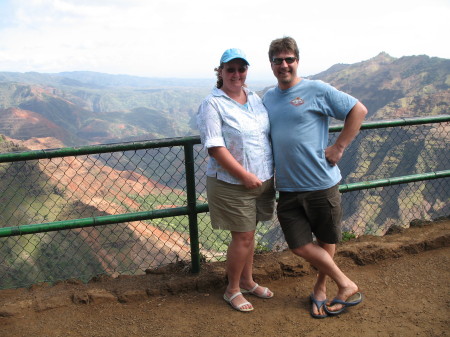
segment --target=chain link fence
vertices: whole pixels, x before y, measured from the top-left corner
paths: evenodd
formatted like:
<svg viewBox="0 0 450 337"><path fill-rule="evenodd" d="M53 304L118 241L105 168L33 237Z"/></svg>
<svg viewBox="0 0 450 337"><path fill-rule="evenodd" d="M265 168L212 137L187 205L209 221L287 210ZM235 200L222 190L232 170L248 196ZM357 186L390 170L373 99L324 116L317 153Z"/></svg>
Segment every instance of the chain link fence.
<svg viewBox="0 0 450 337"><path fill-rule="evenodd" d="M87 281L96 275L141 274L146 270L181 261L187 264L192 260L192 222L186 212L172 213L189 205L188 185L184 141L179 139L174 146L170 139L154 143L147 149L145 142L95 148L84 153L82 148L69 149L70 155L57 155L54 150L4 153L0 155L0 228L0 272L0 289L27 286L41 281L53 282L58 280L75 278ZM400 177L440 171L448 172L450 159L449 141L450 135L450 116L445 116L437 121L393 123L384 125L367 124L347 150L340 164L343 177L341 186L395 177ZM393 225L407 227L413 219L430 220L450 215L450 180L447 173L443 178L422 180L373 188L368 184L366 188L343 192L344 221L343 226L344 236L349 237L369 234L382 235ZM230 237L227 231L212 230L208 213L202 211L195 214L198 227L198 253L202 262L224 260ZM195 177L195 205L190 208L207 207L205 176L207 157L197 137L193 138L193 173ZM256 235L256 251L279 251L287 248L276 218L272 221L259 224ZM123 222L113 216L136 213L145 214L137 221ZM72 220L69 229L52 230L50 224ZM334 142L339 126L330 128L330 142ZM12 145L4 140L0 145L3 153ZM23 234L23 228L33 228L33 234ZM27 155L37 155L42 153L38 159L27 159ZM101 220L112 216L106 225ZM132 150L119 150L122 145Z"/></svg>

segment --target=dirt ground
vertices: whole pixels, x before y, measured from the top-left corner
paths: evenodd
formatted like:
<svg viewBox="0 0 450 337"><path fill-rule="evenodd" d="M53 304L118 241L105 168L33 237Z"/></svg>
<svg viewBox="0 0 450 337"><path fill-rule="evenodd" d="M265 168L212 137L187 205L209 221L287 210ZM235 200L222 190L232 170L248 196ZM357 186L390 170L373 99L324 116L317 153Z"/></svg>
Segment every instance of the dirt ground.
<svg viewBox="0 0 450 337"><path fill-rule="evenodd" d="M241 313L234 310L222 299L225 283L223 263L205 264L200 274L194 275L188 272L189 266L179 264L165 267L142 276L97 277L86 284L72 279L55 285L40 284L27 289L0 290L0 337L33 336L37 337L76 336L87 337L162 336L329 336L450 336L449 308L450 304L450 221L447 219L431 223L415 223L414 227L381 237L363 237L339 245L336 260L341 267L359 286L364 295L363 303L340 315L319 320L310 317L308 296L314 281L315 272L305 261L292 255L289 251L259 255L255 258L255 277L258 282L269 287L276 295L268 300L248 296L256 309L249 313ZM329 282L329 297L333 296L335 285Z"/></svg>

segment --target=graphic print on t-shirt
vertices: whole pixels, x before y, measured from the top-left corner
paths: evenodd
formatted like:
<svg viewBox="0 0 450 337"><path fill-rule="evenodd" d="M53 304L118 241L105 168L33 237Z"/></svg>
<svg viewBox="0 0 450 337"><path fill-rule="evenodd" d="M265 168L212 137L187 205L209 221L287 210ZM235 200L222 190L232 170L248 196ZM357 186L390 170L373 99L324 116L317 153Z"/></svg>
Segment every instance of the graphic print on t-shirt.
<svg viewBox="0 0 450 337"><path fill-rule="evenodd" d="M303 104L304 104L304 100L301 98L299 97L297 97L290 101L290 103L294 106L299 106Z"/></svg>

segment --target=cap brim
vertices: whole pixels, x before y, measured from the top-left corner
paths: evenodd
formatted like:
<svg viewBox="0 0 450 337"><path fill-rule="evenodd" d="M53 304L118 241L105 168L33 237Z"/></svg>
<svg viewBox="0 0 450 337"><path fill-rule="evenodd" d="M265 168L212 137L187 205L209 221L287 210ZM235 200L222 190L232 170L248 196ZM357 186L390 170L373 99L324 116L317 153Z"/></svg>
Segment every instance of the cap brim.
<svg viewBox="0 0 450 337"><path fill-rule="evenodd" d="M232 58L226 59L221 62L226 63L227 63L235 59L240 59L244 61L247 65L250 65L248 61L245 59L241 57L234 57Z"/></svg>

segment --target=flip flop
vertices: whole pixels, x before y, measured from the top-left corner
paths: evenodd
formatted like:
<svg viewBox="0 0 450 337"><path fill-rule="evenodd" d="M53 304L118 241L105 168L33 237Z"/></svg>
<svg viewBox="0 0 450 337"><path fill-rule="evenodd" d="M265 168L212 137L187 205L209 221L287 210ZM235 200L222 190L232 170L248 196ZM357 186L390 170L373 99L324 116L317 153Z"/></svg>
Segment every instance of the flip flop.
<svg viewBox="0 0 450 337"><path fill-rule="evenodd" d="M313 308L314 310L314 304L317 308L319 312L321 310L319 309L323 306L325 311L325 304L328 300L326 299L322 301L320 301L315 298L313 293L310 294L311 305L310 309L310 313L313 318L319 319L328 317L328 315L326 314L320 315L322 314L315 314Z"/></svg>
<svg viewBox="0 0 450 337"><path fill-rule="evenodd" d="M340 314L348 307L354 306L360 303L361 303L363 298L361 293L359 292L358 292L352 295L353 296L348 297L346 301L342 300L336 298L331 301L329 305L325 305L324 308L325 312L329 315L336 315ZM332 306L336 304L340 304L344 306L341 309L334 311L329 310L328 306Z"/></svg>
<svg viewBox="0 0 450 337"><path fill-rule="evenodd" d="M271 295L268 295L269 290L267 287L263 287L264 289L263 293L261 294L259 294L255 293L255 291L259 286L256 282L255 285L252 289L249 290L241 288L242 289L240 289L243 294L251 294L258 297L265 299L268 299L273 297L274 295L272 291Z"/></svg>
<svg viewBox="0 0 450 337"><path fill-rule="evenodd" d="M246 305L251 305L251 303L247 301L238 305L234 305L232 302L232 300L236 298L238 296L243 294L240 292L238 292L229 297L225 294L223 296L224 300L231 305L232 308L238 311L243 312L247 312L252 311L254 310L253 306L250 308L243 308L245 309L241 308Z"/></svg>

